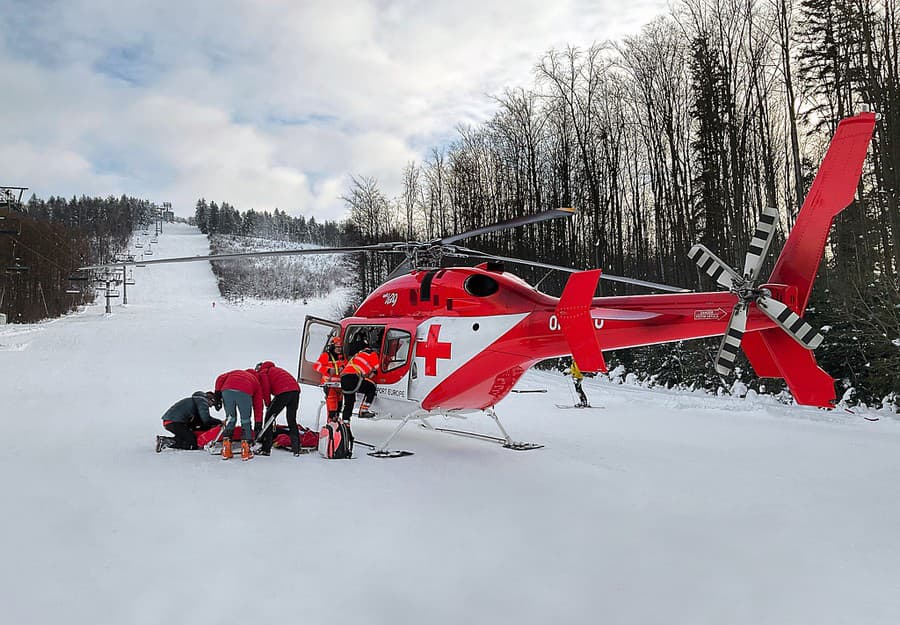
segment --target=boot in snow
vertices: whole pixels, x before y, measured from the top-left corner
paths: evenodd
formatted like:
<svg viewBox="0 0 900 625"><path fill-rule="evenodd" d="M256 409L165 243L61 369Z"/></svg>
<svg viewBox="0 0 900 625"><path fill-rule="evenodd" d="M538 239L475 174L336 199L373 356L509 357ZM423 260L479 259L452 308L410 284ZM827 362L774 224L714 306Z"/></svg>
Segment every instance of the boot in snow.
<svg viewBox="0 0 900 625"><path fill-rule="evenodd" d="M175 439L174 437L156 436L156 453L160 453L164 449L172 447Z"/></svg>
<svg viewBox="0 0 900 625"><path fill-rule="evenodd" d="M247 461L254 457L250 447L249 441L243 440L241 443L241 457L242 461Z"/></svg>
<svg viewBox="0 0 900 625"><path fill-rule="evenodd" d="M231 459L233 456L231 440L230 438L223 438L222 445L222 459L224 460Z"/></svg>

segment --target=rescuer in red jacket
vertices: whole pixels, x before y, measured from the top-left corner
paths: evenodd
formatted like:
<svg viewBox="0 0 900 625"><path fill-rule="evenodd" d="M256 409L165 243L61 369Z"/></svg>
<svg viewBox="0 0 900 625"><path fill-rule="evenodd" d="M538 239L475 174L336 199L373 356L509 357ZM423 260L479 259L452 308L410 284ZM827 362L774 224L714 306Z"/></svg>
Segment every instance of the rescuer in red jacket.
<svg viewBox="0 0 900 625"><path fill-rule="evenodd" d="M261 423L263 415L263 397L261 387L255 371L249 368L248 370L235 370L222 374L215 380L215 395L222 398L226 415L223 437L222 458L227 459L232 458L231 440L234 430L238 411L240 412L242 435L241 455L243 460L249 460L253 455L249 448L253 430L251 424L251 406L257 423Z"/></svg>
<svg viewBox="0 0 900 625"><path fill-rule="evenodd" d="M276 366L270 361L265 361L256 365L255 371L260 384L263 398L268 407L265 416L265 421L270 426L257 437L261 444L258 454L266 456L270 455L275 429L274 424L275 418L283 409L287 409L286 413L292 452L296 455L300 455L300 440L296 417L299 404L300 388L296 378L290 373L282 368ZM270 395L274 397L270 402Z"/></svg>
<svg viewBox="0 0 900 625"><path fill-rule="evenodd" d="M340 336L333 336L313 367L313 369L322 375L321 383L325 394L329 420L336 420L341 410L343 397L340 387L335 385L340 383L340 374L346 364L346 360L343 355L343 342Z"/></svg>
<svg viewBox="0 0 900 625"><path fill-rule="evenodd" d="M344 395L343 421L349 424L357 392L361 392L365 395L359 410L359 418L370 418L376 416L368 410L376 394L376 386L372 380L379 364L379 356L371 347L366 346L351 358L341 372L341 389Z"/></svg>

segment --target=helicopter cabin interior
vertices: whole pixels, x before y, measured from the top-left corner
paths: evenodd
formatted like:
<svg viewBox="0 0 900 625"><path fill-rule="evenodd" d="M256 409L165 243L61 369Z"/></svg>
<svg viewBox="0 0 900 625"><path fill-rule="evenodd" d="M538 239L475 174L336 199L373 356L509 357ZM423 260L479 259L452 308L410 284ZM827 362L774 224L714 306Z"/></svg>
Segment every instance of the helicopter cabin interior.
<svg viewBox="0 0 900 625"><path fill-rule="evenodd" d="M401 381L409 371L416 323L404 322L381 324L349 324L343 334L344 356L348 360L368 345L380 354L380 364L375 380L377 384L395 384ZM307 317L301 340L301 354L298 379L305 384L319 385L322 377L313 371L312 367L332 336L340 332L340 325L331 321Z"/></svg>

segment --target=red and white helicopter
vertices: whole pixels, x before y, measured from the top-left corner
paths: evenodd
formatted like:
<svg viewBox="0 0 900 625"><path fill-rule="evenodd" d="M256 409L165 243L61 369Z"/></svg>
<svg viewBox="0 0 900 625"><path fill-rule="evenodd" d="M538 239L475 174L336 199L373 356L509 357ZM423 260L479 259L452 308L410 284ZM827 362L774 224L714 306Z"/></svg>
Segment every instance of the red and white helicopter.
<svg viewBox="0 0 900 625"><path fill-rule="evenodd" d="M298 379L305 384L318 385L321 377L311 368L332 334L341 334L348 358L366 341L381 352L381 364L375 378L378 394L372 408L379 417L399 420L397 427L372 455L391 455L386 446L409 421L418 421L426 428L490 439L513 449L531 449L540 446L512 441L494 410L529 368L541 360L572 355L584 372L607 371L602 351L722 335L715 368L723 376L732 370L739 349L743 349L758 376L784 379L798 404L830 408L835 400L834 380L817 365L812 351L824 338L802 319L833 218L852 202L875 123L875 113L861 113L840 122L807 197L768 281L759 276L777 221L776 209L763 210L740 273L703 246L695 245L688 254L724 291L700 292L601 273L600 269L581 271L555 265L496 256L458 246L455 242L470 236L573 214L573 209L556 209L433 241L389 243L349 248L304 249L153 260L145 264L274 255L367 252L405 253L406 259L392 277L370 294L351 317L336 322L307 316L302 333ZM504 262L524 263L572 273L559 299L543 293L503 268ZM428 421L433 416L456 416L483 411L495 421L502 436L495 437L434 427ZM669 291L663 294L594 297L600 278ZM440 267L441 257L468 257L485 261L474 267Z"/></svg>

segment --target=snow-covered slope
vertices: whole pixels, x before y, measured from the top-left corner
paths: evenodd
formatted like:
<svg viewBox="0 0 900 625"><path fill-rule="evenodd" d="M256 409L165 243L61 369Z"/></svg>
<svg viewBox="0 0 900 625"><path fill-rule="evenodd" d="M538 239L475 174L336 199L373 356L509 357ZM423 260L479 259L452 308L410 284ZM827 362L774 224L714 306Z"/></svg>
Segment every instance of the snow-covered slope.
<svg viewBox="0 0 900 625"><path fill-rule="evenodd" d="M391 446L417 452L405 459L333 461L281 453L247 462L224 462L204 452L153 452L162 412L176 400L211 386L218 373L269 359L294 370L303 315L335 316L339 301L231 307L220 301L207 263L137 268L127 305L106 316L101 305L53 323L0 328L0 393L6 448L0 456L4 501L0 603L6 624L220 623L235 619L266 623L450 623L807 624L897 624L900 620L900 506L895 493L900 471L900 426L893 420L868 423L858 417L742 400L673 394L588 380L586 390L600 410L559 410L554 404L572 403L568 381L553 374L529 373L519 388L547 388L547 394L513 394L497 408L514 437L548 445L532 452L512 452L491 444L406 428ZM207 239L188 226L167 225L156 249L159 257L205 253ZM354 428L359 439L378 443L394 424L362 422ZM301 421L312 426L321 393L304 387ZM490 432L488 420L476 418L463 426Z"/></svg>

